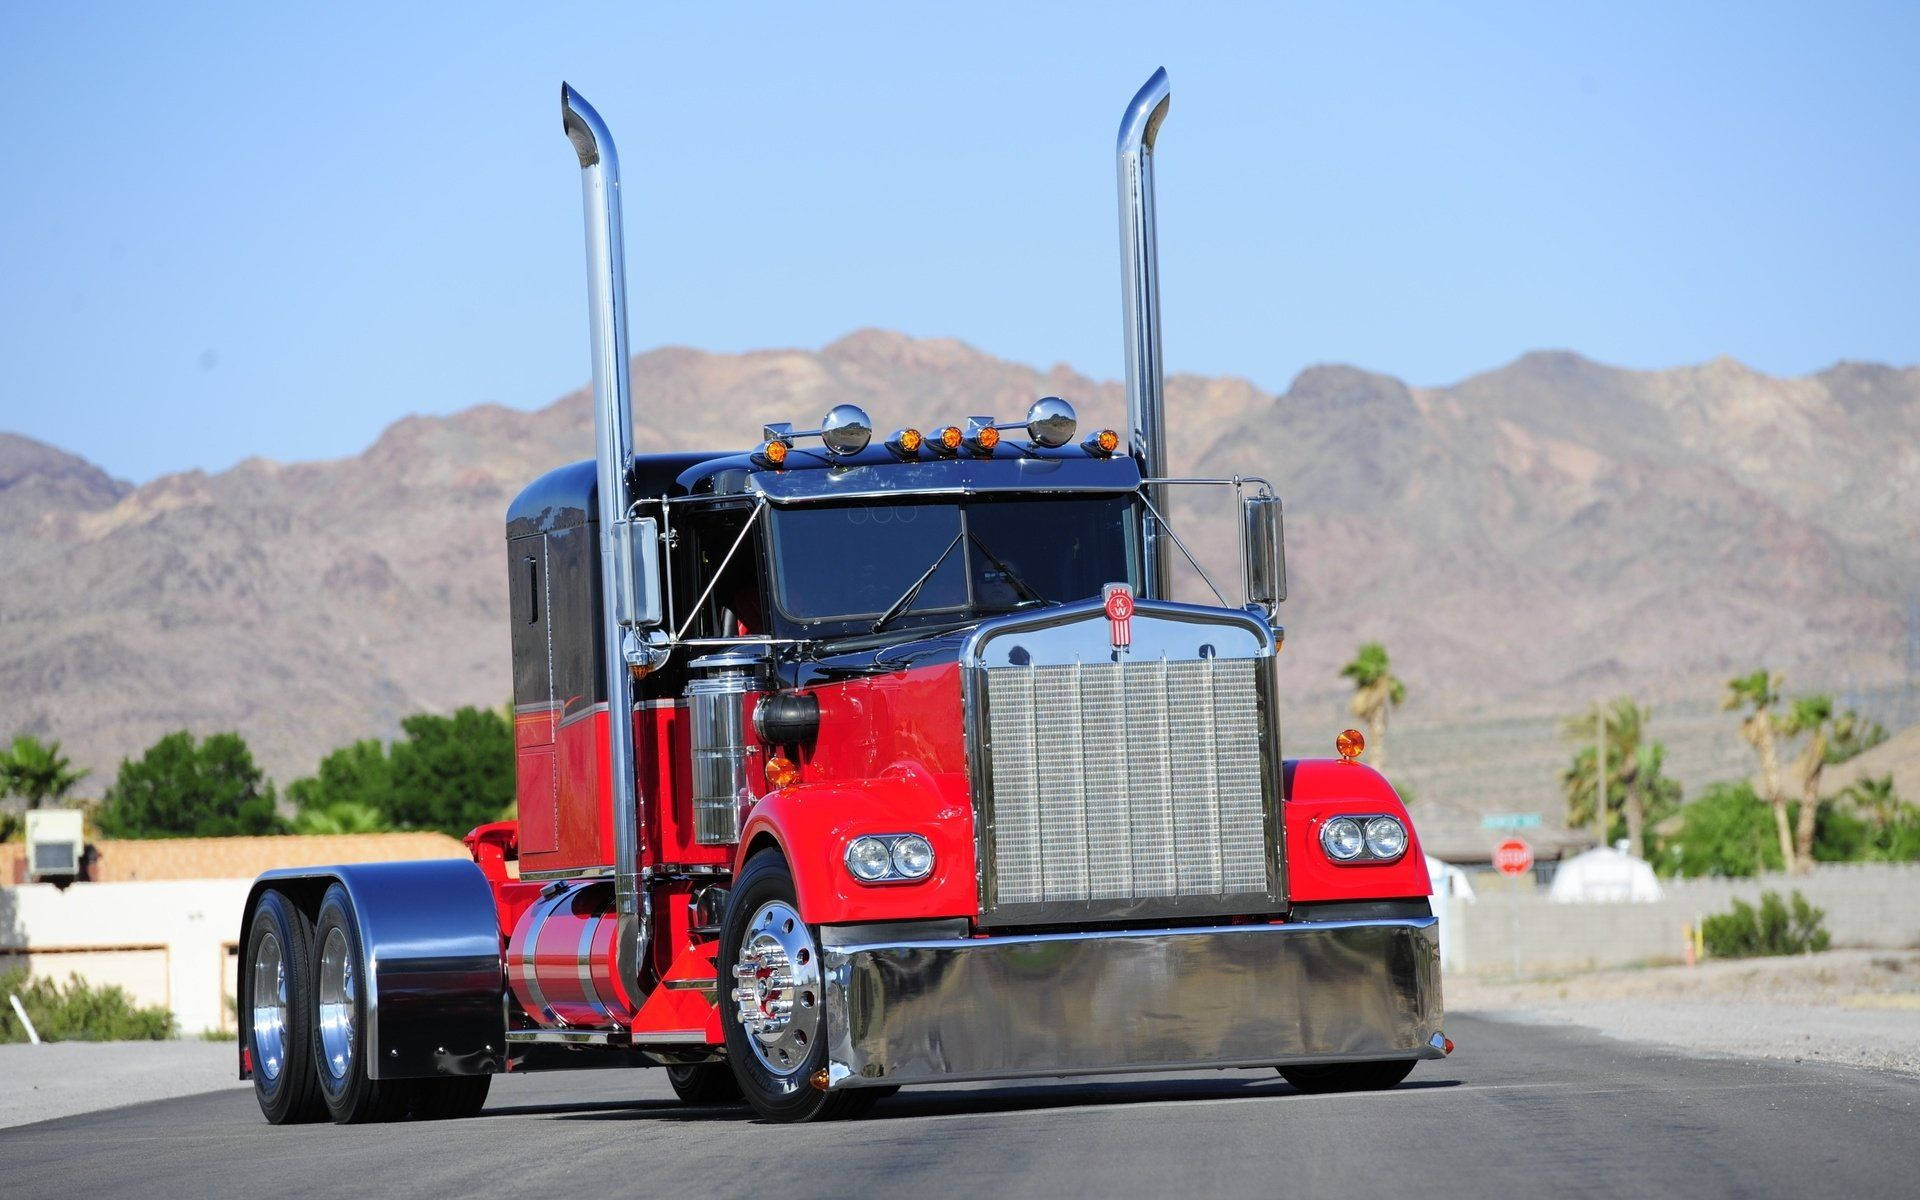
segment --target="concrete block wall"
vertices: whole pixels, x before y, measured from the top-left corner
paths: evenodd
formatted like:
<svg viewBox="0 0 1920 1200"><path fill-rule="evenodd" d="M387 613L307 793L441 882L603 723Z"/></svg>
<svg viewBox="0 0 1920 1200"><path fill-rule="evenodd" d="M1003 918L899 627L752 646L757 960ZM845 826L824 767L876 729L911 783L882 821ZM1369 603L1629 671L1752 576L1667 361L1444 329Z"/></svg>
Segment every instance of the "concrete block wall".
<svg viewBox="0 0 1920 1200"><path fill-rule="evenodd" d="M1777 891L1784 897L1797 888L1811 904L1826 910L1826 924L1836 947L1905 948L1920 945L1920 864L1835 864L1819 866L1806 876L1772 875L1743 879L1662 880L1663 899L1645 904L1556 904L1547 900L1544 889L1510 890L1493 881L1479 886L1475 903L1450 902L1450 969L1471 974L1505 975L1549 973L1682 959L1687 928L1704 917L1730 910L1734 897L1756 904L1762 891Z"/></svg>

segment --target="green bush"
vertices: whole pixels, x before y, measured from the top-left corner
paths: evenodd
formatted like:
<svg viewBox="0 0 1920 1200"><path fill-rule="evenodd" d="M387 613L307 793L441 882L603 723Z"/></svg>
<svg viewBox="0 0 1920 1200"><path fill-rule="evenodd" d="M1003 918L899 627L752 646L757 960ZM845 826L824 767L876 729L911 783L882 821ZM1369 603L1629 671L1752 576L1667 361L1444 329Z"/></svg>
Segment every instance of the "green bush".
<svg viewBox="0 0 1920 1200"><path fill-rule="evenodd" d="M96 816L101 830L110 838L210 837L285 833L285 824L276 812L274 787L255 763L245 741L234 733L215 733L198 744L190 733L182 731L163 736L137 760L122 760L116 780L108 790Z"/></svg>
<svg viewBox="0 0 1920 1200"><path fill-rule="evenodd" d="M1702 923L1702 936L1708 955L1729 958L1788 955L1827 950L1831 939L1824 925L1824 910L1811 906L1797 889L1788 903L1777 892L1763 892L1758 909L1736 898L1729 913L1707 916Z"/></svg>
<svg viewBox="0 0 1920 1200"><path fill-rule="evenodd" d="M167 1040L175 1035L174 1019L166 1008L138 1006L119 986L94 987L75 974L64 984L49 979L29 979L25 970L17 969L0 974L0 1043L18 1043L30 1040L6 996L17 994L43 1041Z"/></svg>

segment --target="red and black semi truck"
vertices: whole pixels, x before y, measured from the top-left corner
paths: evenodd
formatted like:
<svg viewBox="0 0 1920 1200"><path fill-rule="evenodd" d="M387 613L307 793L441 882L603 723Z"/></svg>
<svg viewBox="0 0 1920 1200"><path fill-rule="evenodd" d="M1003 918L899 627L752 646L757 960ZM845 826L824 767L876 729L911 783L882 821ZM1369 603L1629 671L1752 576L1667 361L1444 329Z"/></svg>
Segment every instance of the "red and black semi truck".
<svg viewBox="0 0 1920 1200"><path fill-rule="evenodd" d="M1158 71L1126 107L1118 140L1129 430L1082 431L1065 399L1039 397L1019 421L972 415L876 438L864 411L840 404L811 431L775 424L745 453L632 453L618 160L606 125L578 93L562 88L563 124L583 174L597 455L531 482L506 513L518 818L472 830L469 859L274 870L252 887L240 934L240 1068L272 1123L456 1116L480 1109L494 1073L577 1066L659 1066L689 1103L744 1102L776 1122L850 1116L903 1085L1124 1072L1271 1067L1310 1091L1387 1087L1447 1049L1428 873L1403 803L1344 736L1337 759L1283 757L1276 667L1285 576L1280 501L1267 481L1167 476L1151 168L1170 88ZM1233 600L1206 579L1217 605L1175 602L1169 577L1186 548L1165 518L1168 492L1186 486L1230 491L1245 569Z"/></svg>

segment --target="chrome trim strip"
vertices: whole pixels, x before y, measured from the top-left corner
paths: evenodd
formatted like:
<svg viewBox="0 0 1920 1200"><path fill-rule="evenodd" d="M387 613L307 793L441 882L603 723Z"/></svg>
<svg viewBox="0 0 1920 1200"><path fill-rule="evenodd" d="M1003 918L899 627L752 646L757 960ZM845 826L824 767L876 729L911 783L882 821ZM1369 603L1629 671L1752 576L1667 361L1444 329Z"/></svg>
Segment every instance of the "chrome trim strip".
<svg viewBox="0 0 1920 1200"><path fill-rule="evenodd" d="M536 871L522 871L519 876L520 881L581 880L611 878L615 870L610 864L585 868L575 867L556 868Z"/></svg>
<svg viewBox="0 0 1920 1200"><path fill-rule="evenodd" d="M576 976L585 999L600 1015L603 1020L613 1022L613 1016L608 1006L602 999L593 977L592 964L593 941L604 918L596 918L582 921L582 934L576 948Z"/></svg>
<svg viewBox="0 0 1920 1200"><path fill-rule="evenodd" d="M827 1068L830 1088L1124 1072L1436 1058L1443 1017L1436 920L1423 918L1036 935L950 941L904 941L822 949L828 1028Z"/></svg>

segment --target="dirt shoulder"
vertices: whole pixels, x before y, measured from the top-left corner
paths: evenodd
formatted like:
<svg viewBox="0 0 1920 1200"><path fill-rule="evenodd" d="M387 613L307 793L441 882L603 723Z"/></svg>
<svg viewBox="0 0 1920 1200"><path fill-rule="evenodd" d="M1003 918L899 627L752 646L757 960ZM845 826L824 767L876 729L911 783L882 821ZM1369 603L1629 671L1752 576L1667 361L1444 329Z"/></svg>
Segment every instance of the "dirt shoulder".
<svg viewBox="0 0 1920 1200"><path fill-rule="evenodd" d="M1543 1023L1577 1025L1618 1037L1701 1051L1786 1059L1827 1061L1920 1074L1920 951L1833 951L1824 954L1781 958L1709 962L1694 968L1676 966L1511 980L1448 977L1444 983L1448 1009Z"/></svg>

